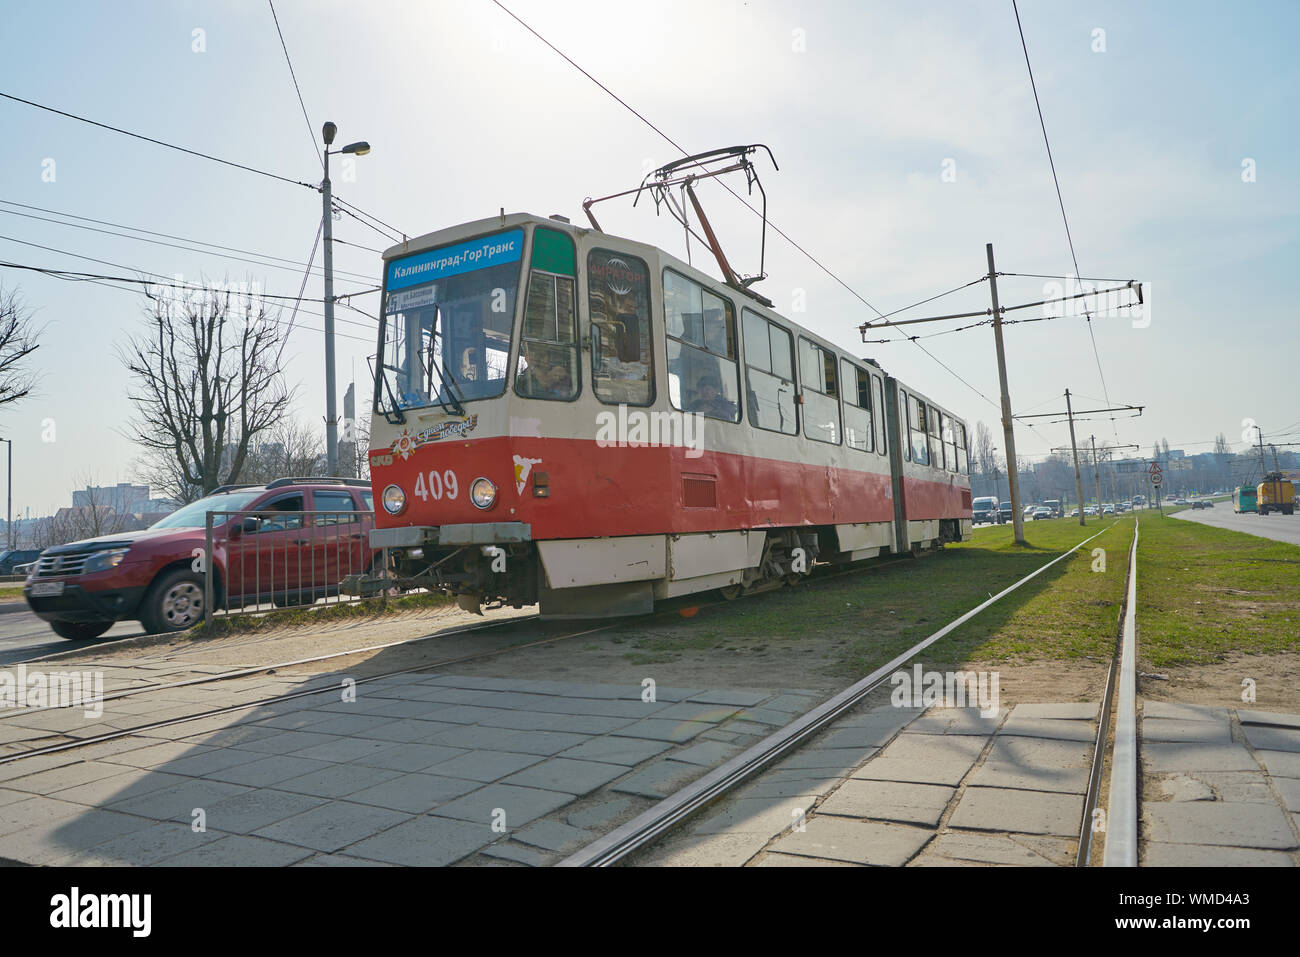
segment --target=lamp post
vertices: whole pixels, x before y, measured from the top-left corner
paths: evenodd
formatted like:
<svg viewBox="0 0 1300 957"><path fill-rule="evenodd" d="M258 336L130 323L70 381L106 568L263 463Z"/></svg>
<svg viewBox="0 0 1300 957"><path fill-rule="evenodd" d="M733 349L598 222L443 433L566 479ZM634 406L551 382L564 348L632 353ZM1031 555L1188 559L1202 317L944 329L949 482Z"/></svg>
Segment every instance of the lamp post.
<svg viewBox="0 0 1300 957"><path fill-rule="evenodd" d="M12 524L12 439L0 438L0 442L5 442L8 446L7 454L8 462L7 495L7 511L6 536L7 548L13 550L15 541Z"/></svg>
<svg viewBox="0 0 1300 957"><path fill-rule="evenodd" d="M334 312L332 253L332 206L331 183L329 176L329 155L336 154L366 155L371 149L366 141L355 142L333 152L328 148L333 143L337 130L336 124L327 121L321 129L325 147L323 155L324 177L321 187L323 199L324 278L324 330L325 338L327 471L331 477L338 473L338 449L337 444Z"/></svg>

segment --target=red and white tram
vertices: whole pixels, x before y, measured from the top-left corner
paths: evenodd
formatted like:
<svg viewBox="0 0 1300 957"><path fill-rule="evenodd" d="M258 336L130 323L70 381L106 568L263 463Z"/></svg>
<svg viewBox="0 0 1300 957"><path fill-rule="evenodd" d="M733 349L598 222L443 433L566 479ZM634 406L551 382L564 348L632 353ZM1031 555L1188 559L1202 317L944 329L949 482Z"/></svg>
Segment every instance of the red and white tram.
<svg viewBox="0 0 1300 957"><path fill-rule="evenodd" d="M971 509L966 422L864 361L774 312L743 288L726 285L657 248L561 221L516 213L470 223L412 239L387 251L369 463L378 506L371 545L388 548L402 583L446 589L474 610L488 601L539 605L543 616L586 617L647 612L657 599L717 588L728 596L796 582L817 561L847 562L970 539Z"/></svg>

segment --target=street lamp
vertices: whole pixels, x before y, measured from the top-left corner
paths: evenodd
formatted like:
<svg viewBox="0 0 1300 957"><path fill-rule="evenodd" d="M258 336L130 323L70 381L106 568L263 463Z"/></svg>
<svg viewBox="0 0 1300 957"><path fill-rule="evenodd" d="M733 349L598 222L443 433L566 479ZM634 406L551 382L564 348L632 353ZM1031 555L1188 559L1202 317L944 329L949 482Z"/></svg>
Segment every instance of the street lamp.
<svg viewBox="0 0 1300 957"><path fill-rule="evenodd" d="M323 155L324 177L321 188L323 200L324 276L324 319L327 407L326 414L327 470L330 477L338 473L338 456L336 422L336 401L333 282L332 255L332 209L331 182L329 176L329 155L334 154L364 155L370 152L370 145L364 141L355 142L337 150L330 150L338 127L332 122L326 122L321 129L325 147Z"/></svg>
<svg viewBox="0 0 1300 957"><path fill-rule="evenodd" d="M15 541L12 524L12 440L0 437L0 442L8 443L8 468L7 491L8 499L6 533L7 548L13 550Z"/></svg>

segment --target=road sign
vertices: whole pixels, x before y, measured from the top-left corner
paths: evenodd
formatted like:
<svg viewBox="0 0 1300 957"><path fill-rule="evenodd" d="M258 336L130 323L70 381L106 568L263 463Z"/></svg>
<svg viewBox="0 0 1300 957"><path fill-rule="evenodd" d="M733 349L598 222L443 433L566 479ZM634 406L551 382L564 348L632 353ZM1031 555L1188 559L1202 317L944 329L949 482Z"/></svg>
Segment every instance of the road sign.
<svg viewBox="0 0 1300 957"><path fill-rule="evenodd" d="M1152 476L1155 476L1161 473L1162 469L1158 462L1152 462L1150 466L1149 471Z"/></svg>
<svg viewBox="0 0 1300 957"><path fill-rule="evenodd" d="M1162 474L1158 472L1151 474L1151 481L1154 486L1159 487L1162 483Z"/></svg>

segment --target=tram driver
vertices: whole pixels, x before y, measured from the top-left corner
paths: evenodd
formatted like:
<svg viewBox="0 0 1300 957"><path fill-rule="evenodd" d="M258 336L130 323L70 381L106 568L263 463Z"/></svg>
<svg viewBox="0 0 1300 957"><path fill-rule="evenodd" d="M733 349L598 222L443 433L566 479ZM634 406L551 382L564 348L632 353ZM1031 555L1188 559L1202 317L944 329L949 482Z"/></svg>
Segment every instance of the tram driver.
<svg viewBox="0 0 1300 957"><path fill-rule="evenodd" d="M736 418L736 406L722 394L721 381L716 373L706 372L698 379L695 395L686 411L735 422Z"/></svg>
<svg viewBox="0 0 1300 957"><path fill-rule="evenodd" d="M516 389L519 394L534 398L557 399L570 399L573 394L572 378L564 351L531 342L524 342L521 359L526 363L526 368L517 376Z"/></svg>

